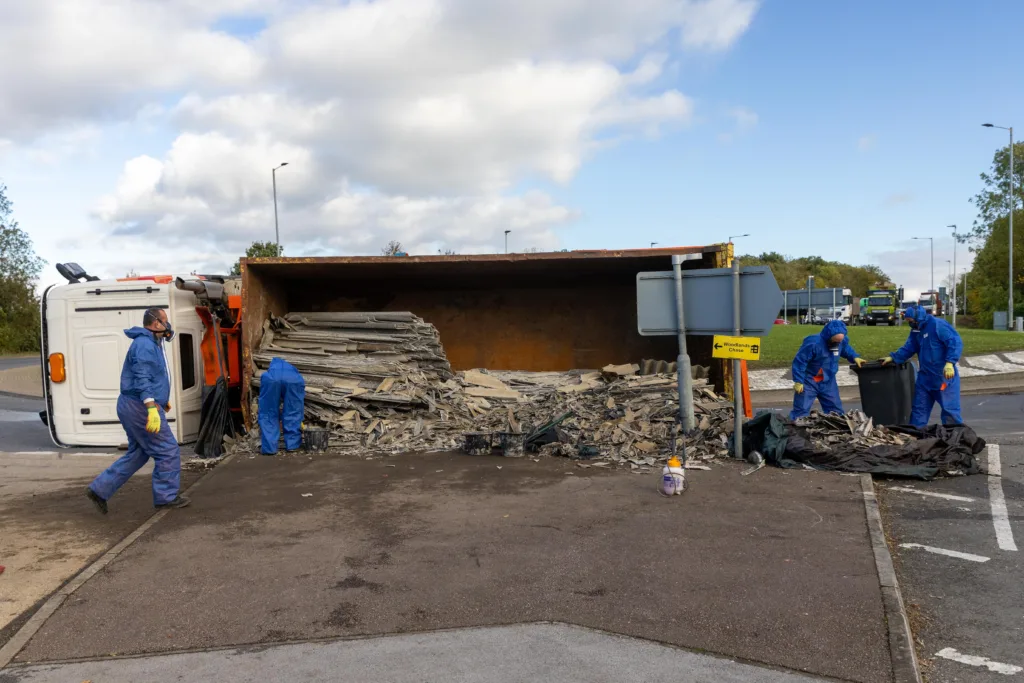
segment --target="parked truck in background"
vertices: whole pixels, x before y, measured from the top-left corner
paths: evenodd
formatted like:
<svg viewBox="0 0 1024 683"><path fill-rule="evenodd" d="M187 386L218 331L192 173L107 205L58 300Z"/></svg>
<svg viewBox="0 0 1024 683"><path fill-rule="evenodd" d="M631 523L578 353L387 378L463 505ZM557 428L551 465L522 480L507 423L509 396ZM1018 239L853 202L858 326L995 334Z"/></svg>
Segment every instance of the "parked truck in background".
<svg viewBox="0 0 1024 683"><path fill-rule="evenodd" d="M897 311L898 302L902 299L902 291L891 285L881 285L868 290L866 314L863 314L865 324L874 326L880 324L894 325L898 320Z"/></svg>
<svg viewBox="0 0 1024 683"><path fill-rule="evenodd" d="M849 288L819 288L792 290L783 291L783 317L787 317L791 313L795 313L798 317L810 322L840 319L848 323L852 321L853 311L853 302L852 293Z"/></svg>
<svg viewBox="0 0 1024 683"><path fill-rule="evenodd" d="M920 296L918 303L925 310L929 313L935 316L941 316L943 313L942 300L938 292L934 291L924 291Z"/></svg>

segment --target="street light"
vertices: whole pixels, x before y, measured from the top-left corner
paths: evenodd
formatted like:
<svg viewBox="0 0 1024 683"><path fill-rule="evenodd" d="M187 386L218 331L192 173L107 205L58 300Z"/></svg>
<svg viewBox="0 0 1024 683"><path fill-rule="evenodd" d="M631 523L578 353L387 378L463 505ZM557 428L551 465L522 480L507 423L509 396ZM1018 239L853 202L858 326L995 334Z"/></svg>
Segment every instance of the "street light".
<svg viewBox="0 0 1024 683"><path fill-rule="evenodd" d="M952 310L952 324L954 328L956 327L957 301L956 294L957 284L955 275L957 271L956 262L957 235L956 232L957 228L956 224L946 226L953 229L953 236L954 242L953 249L952 272L953 272L952 293L952 299L953 303Z"/></svg>
<svg viewBox="0 0 1024 683"><path fill-rule="evenodd" d="M934 282L934 258L933 237L912 237L913 240L922 240L926 239L930 241L930 246L931 280L930 289L933 293L935 291Z"/></svg>
<svg viewBox="0 0 1024 683"><path fill-rule="evenodd" d="M1009 270L1008 319L1008 330L1014 318L1013 299L1013 216L1015 205L1015 201L1013 192L1014 172L1014 160L1013 127L1007 127L999 126L989 123L984 123L982 127L1003 129L1009 132L1010 149L1009 168L1009 236L1008 234Z"/></svg>
<svg viewBox="0 0 1024 683"><path fill-rule="evenodd" d="M749 232L748 234L737 235L729 236L728 242L731 244L732 243L734 238L745 237L746 237L750 236Z"/></svg>
<svg viewBox="0 0 1024 683"><path fill-rule="evenodd" d="M277 248L277 255L280 256L280 245L278 219L278 214L276 190L276 171L281 168L288 165L288 162L283 162L278 166L272 169L273 202L274 202L275 234L275 241Z"/></svg>
<svg viewBox="0 0 1024 683"><path fill-rule="evenodd" d="M655 242L651 242L650 244L650 248L653 248L659 243Z"/></svg>
<svg viewBox="0 0 1024 683"><path fill-rule="evenodd" d="M508 251L508 235L510 234L511 230L506 230L504 231L505 241L505 252L507 255Z"/></svg>

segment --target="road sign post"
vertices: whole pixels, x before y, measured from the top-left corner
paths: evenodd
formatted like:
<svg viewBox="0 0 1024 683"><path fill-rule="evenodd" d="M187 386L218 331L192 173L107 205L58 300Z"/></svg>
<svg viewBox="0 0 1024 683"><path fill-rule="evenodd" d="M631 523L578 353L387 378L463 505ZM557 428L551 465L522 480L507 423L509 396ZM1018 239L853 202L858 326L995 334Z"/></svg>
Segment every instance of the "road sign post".
<svg viewBox="0 0 1024 683"><path fill-rule="evenodd" d="M685 411L686 404L692 411L692 383L685 343L685 335L727 335L756 343L759 357L760 340L756 338L769 334L783 302L783 296L769 268L765 266L740 268L738 261L734 260L731 268L682 270L681 265L685 257L673 256L673 271L637 273L637 308L638 332L643 336L677 335L680 339L680 352L677 367L677 384L680 394L680 426L692 425L693 416L687 417ZM742 458L742 418L743 414L740 363L740 355L721 356L713 353L715 357L734 358L734 455ZM747 348L749 354L755 345L751 343Z"/></svg>
<svg viewBox="0 0 1024 683"><path fill-rule="evenodd" d="M741 360L733 358L734 426L734 457L742 459L742 397ZM741 301L740 268L738 259L733 258L732 265L733 300L733 334L737 337L741 335Z"/></svg>
<svg viewBox="0 0 1024 683"><path fill-rule="evenodd" d="M685 258L681 255L673 255L672 258L678 345L677 370L677 386L679 409L680 433L678 439L681 449L682 463L685 468L687 456L685 444L685 434L693 429L695 420L693 403L691 366L687 349L685 320L684 299L682 280L682 263Z"/></svg>

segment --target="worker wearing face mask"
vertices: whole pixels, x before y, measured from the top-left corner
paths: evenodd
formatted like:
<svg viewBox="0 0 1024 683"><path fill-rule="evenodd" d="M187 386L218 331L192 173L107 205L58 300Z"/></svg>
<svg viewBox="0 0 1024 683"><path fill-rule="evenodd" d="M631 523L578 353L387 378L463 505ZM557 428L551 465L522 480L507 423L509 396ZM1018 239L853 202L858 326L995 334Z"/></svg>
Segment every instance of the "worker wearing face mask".
<svg viewBox="0 0 1024 683"><path fill-rule="evenodd" d="M860 366L865 362L848 342L846 325L840 320L832 320L826 324L820 333L806 337L792 363L792 376L794 384L794 399L790 419L794 420L808 415L816 398L823 412L844 414L836 377L839 367L839 357L844 358Z"/></svg>
<svg viewBox="0 0 1024 683"><path fill-rule="evenodd" d="M933 316L920 306L912 305L906 310L905 318L911 328L907 341L899 350L882 359L883 364L892 363L904 363L916 354L919 360L911 417L911 424L921 429L927 425L934 403L939 403L943 424L961 424L959 372L956 367L963 349L961 337L955 329L946 321Z"/></svg>
<svg viewBox="0 0 1024 683"><path fill-rule="evenodd" d="M121 372L117 414L128 440L128 451L94 480L87 489L87 496L102 513L107 514L107 501L125 482L151 458L154 462L152 480L154 507L159 508L180 508L189 504L189 499L179 495L181 466L179 447L165 416L170 409L170 377L163 347L175 336L164 309L152 308L144 312L143 327L128 328L125 333L132 341Z"/></svg>

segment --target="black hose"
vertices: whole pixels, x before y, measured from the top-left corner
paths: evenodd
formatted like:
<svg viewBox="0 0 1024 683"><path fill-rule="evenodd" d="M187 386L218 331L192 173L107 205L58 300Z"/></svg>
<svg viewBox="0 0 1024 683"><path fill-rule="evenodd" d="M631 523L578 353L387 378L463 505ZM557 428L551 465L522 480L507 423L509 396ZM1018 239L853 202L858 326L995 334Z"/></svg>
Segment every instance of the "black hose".
<svg viewBox="0 0 1024 683"><path fill-rule="evenodd" d="M219 377L213 390L205 398L202 405L200 430L195 446L195 453L201 458L215 458L221 456L223 452L223 437L229 431L234 432L228 397L228 389L227 384L223 377Z"/></svg>

